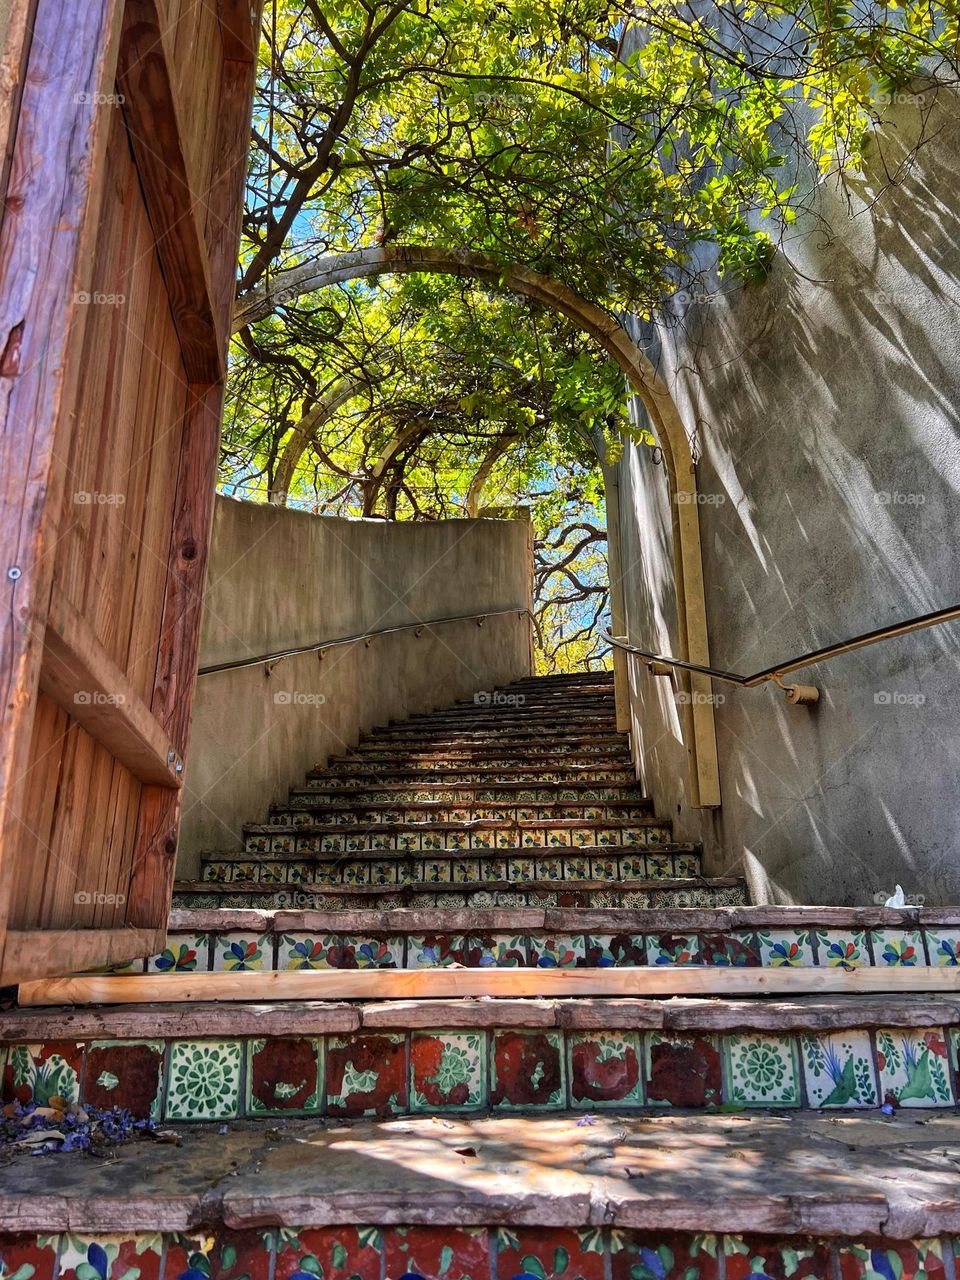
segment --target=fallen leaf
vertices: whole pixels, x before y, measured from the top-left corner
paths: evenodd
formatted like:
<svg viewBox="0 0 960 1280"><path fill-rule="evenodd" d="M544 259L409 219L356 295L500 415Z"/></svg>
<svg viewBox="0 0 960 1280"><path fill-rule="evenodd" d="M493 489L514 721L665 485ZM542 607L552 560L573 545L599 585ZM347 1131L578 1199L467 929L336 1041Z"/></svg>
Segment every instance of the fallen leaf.
<svg viewBox="0 0 960 1280"><path fill-rule="evenodd" d="M471 1146L460 1148L455 1149L455 1153L467 1157L477 1157L478 1153L476 1148Z"/></svg>

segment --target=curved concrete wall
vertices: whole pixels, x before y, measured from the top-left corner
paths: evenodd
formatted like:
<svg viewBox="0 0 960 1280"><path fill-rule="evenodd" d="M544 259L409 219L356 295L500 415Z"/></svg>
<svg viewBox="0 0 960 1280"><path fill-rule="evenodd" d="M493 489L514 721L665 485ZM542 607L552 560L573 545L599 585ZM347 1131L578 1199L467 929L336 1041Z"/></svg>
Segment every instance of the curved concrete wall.
<svg viewBox="0 0 960 1280"><path fill-rule="evenodd" d="M818 187L810 216L791 232L765 285L736 289L706 274L702 297L679 302L647 342L699 447L700 512L712 663L746 673L816 647L960 601L960 109L956 96L941 92L926 126L931 140L910 159L921 107L901 94L872 149L870 169L846 188ZM639 768L663 816L673 817L681 835L704 838L711 874L743 867L756 901L857 904L900 884L934 904L960 901L960 669L960 627L952 624L861 651L790 677L822 687L822 701L815 709L787 707L778 690L715 687L723 807L716 811L692 811L686 795L686 758L669 682L631 663L631 710ZM621 533L629 636L639 646L677 654L669 496L664 472L649 449L630 448L620 467Z"/></svg>
<svg viewBox="0 0 960 1280"><path fill-rule="evenodd" d="M217 498L201 650L201 667L411 622L529 607L531 584L529 525L524 521L461 520L419 524L322 518L290 510ZM194 875L201 850L239 849L243 822L265 820L269 804L282 800L309 768L351 748L365 731L531 673L530 621L518 612L477 623L469 620L424 630L419 639L410 631L333 649L320 660L315 653L283 660L268 675L263 665L199 677L187 775L178 875Z"/></svg>

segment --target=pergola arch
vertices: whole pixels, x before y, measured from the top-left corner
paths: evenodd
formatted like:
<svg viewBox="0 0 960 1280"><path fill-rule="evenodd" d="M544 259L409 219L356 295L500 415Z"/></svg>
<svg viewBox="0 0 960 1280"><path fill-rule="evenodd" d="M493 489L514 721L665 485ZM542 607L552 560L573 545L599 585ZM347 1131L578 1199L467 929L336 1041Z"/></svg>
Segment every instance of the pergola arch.
<svg viewBox="0 0 960 1280"><path fill-rule="evenodd" d="M279 273L238 300L233 315L234 333L268 314L284 302L340 283L387 274L420 273L454 275L472 279L519 294L561 314L589 336L616 362L647 410L669 477L681 660L710 665L695 469L688 436L668 386L623 326L615 318L561 282L521 265L504 266L476 253L425 246L384 245L318 257ZM720 805L716 740L712 700L694 696L681 709L691 766L691 801L704 807ZM691 681L694 694L710 694L709 679L693 674ZM623 592L620 572L612 572L611 592ZM615 612L615 625L622 624L622 602Z"/></svg>

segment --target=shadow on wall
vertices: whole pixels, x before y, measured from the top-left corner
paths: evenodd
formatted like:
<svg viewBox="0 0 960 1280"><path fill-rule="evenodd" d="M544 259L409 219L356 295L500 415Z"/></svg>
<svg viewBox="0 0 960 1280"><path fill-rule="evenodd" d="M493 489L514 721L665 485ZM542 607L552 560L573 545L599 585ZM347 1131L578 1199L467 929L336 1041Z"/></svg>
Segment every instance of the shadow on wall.
<svg viewBox="0 0 960 1280"><path fill-rule="evenodd" d="M960 602L960 325L960 106L954 94L941 91L925 125L932 140L912 154L921 109L902 105L879 135L869 171L846 186L817 190L818 214L792 233L762 287L730 290L692 306L660 338L662 364L699 447L700 512L712 662L745 673L854 634ZM757 901L867 903L899 883L931 904L960 901L960 815L955 800L960 763L960 628L953 624L878 645L798 674L823 690L818 708L787 707L777 690L716 687L723 808L701 816L710 873L743 868ZM676 654L667 480L645 449L632 449L622 467L623 543L631 640ZM632 698L643 771L662 814L675 814L682 834L696 835L696 815L685 805L685 759L667 681L636 670Z"/></svg>

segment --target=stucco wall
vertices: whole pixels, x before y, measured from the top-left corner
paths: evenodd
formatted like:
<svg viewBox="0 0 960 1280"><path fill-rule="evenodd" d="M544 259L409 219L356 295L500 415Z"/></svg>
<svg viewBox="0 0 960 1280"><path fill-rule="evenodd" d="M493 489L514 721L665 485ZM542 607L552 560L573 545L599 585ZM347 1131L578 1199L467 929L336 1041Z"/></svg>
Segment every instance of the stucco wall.
<svg viewBox="0 0 960 1280"><path fill-rule="evenodd" d="M712 664L744 672L847 637L960 601L960 280L960 109L954 95L941 93L926 128L930 141L901 169L918 124L919 108L903 100L893 106L872 150L869 171L846 187L820 186L811 215L791 232L766 283L742 289L704 275L707 300L678 302L655 332L638 333L666 377L701 453L697 474ZM632 664L631 707L639 768L662 814L673 816L682 835L703 835L712 874L743 867L756 901L856 904L899 883L934 904L960 901L960 680L960 627L951 624L845 656L791 678L820 685L823 700L815 709L787 707L776 688L743 691L716 685L722 808L698 813L686 804L686 761L669 684ZM639 646L677 654L669 498L665 472L647 448L629 448L620 466L621 532L629 636Z"/></svg>
<svg viewBox="0 0 960 1280"><path fill-rule="evenodd" d="M294 511L217 498L201 648L201 667L416 621L528 607L530 560L527 522L486 520L407 524L320 518ZM313 653L280 661L268 676L262 666L199 677L188 765L178 875L195 873L201 849L238 849L243 821L264 821L270 804L283 799L291 785L301 783L306 770L354 746L361 732L530 674L530 626L525 615L453 623L416 635L406 632L329 650L322 661Z"/></svg>

